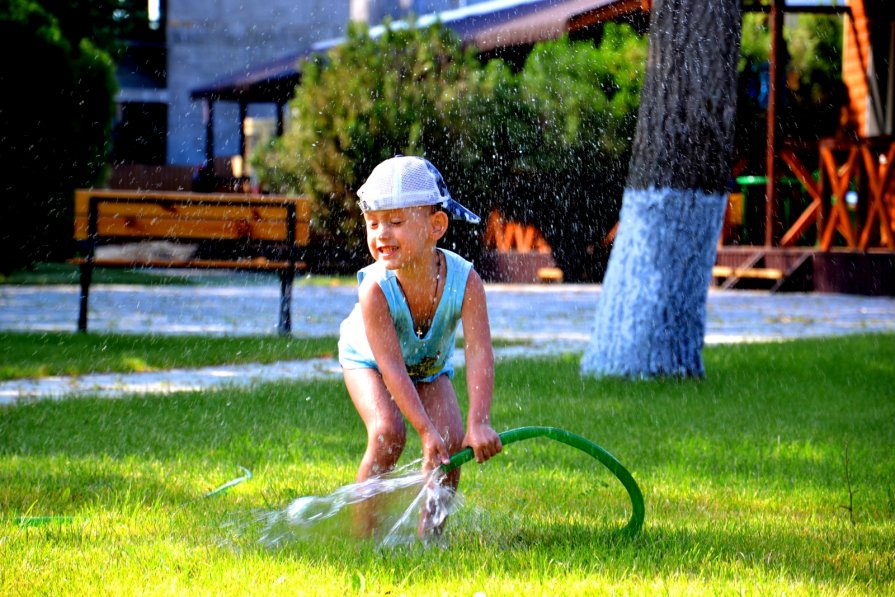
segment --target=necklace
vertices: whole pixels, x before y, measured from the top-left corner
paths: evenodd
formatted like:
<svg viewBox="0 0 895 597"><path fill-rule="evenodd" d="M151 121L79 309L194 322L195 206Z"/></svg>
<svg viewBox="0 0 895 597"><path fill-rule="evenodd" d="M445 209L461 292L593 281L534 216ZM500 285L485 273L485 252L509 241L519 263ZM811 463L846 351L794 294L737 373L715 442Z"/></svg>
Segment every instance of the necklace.
<svg viewBox="0 0 895 597"><path fill-rule="evenodd" d="M426 322L426 333L431 326L435 312L436 302L441 275L441 258L436 250L436 268L435 287L432 298L432 301L426 318L424 319L417 325L416 334L419 339L422 339L424 335L424 331L422 323Z"/></svg>

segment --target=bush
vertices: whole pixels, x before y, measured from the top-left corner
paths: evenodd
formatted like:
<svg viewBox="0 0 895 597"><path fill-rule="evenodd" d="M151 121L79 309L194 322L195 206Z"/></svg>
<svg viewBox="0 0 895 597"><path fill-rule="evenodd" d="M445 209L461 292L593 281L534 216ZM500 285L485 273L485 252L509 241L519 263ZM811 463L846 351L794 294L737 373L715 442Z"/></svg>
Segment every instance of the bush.
<svg viewBox="0 0 895 597"><path fill-rule="evenodd" d="M385 34L374 40L361 26L349 29L347 42L303 65L303 79L291 104L290 130L252 157L262 183L272 191L305 193L314 199L313 223L318 245L325 247L323 259L352 268L368 260L355 192L376 164L396 154L423 155L439 167L453 195L484 218L494 209L543 228L571 280L592 276L585 266L587 247L594 247L617 218L638 102L645 41L626 27L608 25L599 51L589 42L554 41L537 47L520 73L515 73L500 59L481 65L453 33L439 24L427 29L401 28L387 24ZM483 227L453 226L445 243L474 259L481 248Z"/></svg>
<svg viewBox="0 0 895 597"><path fill-rule="evenodd" d="M96 184L105 173L116 87L113 64L108 54L83 39L74 45L62 35L56 19L35 3L24 0L13 0L0 10L0 46L7 57L0 69L0 88L4 89L0 106L0 126L5 140L0 146L0 162L4 167L0 205L0 273L5 274L38 261L59 260L71 253L73 190L78 187Z"/></svg>
<svg viewBox="0 0 895 597"><path fill-rule="evenodd" d="M588 42L574 43L564 39L539 44L529 57L519 77L521 102L535 107L539 124L536 148L519 165L519 180L528 199L509 210L516 218L536 222L553 248L555 258L569 280L599 280L609 252L599 244L617 220L630 157L646 55L646 39L638 35L628 26L607 24L599 48Z"/></svg>
<svg viewBox="0 0 895 597"><path fill-rule="evenodd" d="M848 105L848 92L841 78L842 53L842 17L827 15L799 14L794 23L788 21L784 31L785 87L781 93L777 125L785 138L794 138L811 144L822 138L845 132L853 124L842 118L841 110ZM736 159L740 160L746 172L753 173L764 172L769 82L768 77L770 42L768 15L747 12L744 16L738 79Z"/></svg>
<svg viewBox="0 0 895 597"><path fill-rule="evenodd" d="M388 27L382 36L373 40L363 26L350 26L345 43L303 65L303 79L291 104L291 125L286 133L253 159L263 183L276 191L305 193L313 199L313 227L330 260L343 261L349 269L368 259L364 241L361 213L356 203L356 191L376 164L396 154L424 155L440 167L453 193L457 193L452 167L458 123L451 121L465 112L451 105L463 101L463 85L473 71L474 58L448 29L438 26L426 29Z"/></svg>

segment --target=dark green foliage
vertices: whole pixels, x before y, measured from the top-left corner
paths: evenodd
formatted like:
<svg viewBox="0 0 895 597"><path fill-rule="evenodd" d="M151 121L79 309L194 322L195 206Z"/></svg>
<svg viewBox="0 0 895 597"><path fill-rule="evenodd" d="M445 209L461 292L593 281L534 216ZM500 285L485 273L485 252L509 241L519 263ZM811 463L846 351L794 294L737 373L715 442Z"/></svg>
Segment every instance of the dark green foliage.
<svg viewBox="0 0 895 597"><path fill-rule="evenodd" d="M785 45L783 50L785 87L781 94L778 110L778 125L784 137L813 143L821 138L849 132L844 128L850 124L841 121L841 110L848 102L847 90L841 78L842 57L841 53L842 25L840 16L801 14L792 22L787 20L783 29ZM739 75L736 157L745 161L746 173L763 173L765 156L768 81L767 77L770 43L767 14L748 13L744 16ZM817 161L814 155L809 161Z"/></svg>
<svg viewBox="0 0 895 597"><path fill-rule="evenodd" d="M7 58L0 67L0 87L4 90L0 104L0 127L4 137L0 149L0 161L3 165L2 196L0 200L0 274L38 261L64 258L71 250L73 189L96 184L104 174L114 108L113 98L116 88L113 65L108 53L94 45L88 38L71 39L60 29L59 22L37 3L26 0L13 0L0 10L0 47Z"/></svg>
<svg viewBox="0 0 895 597"><path fill-rule="evenodd" d="M396 154L425 155L440 167L455 195L462 195L456 184L458 118L465 112L455 105L466 100L463 96L474 68L474 60L449 30L438 26L427 29L390 29L378 39L372 39L362 27L351 27L347 42L332 50L326 58L319 57L303 65L303 80L292 103L293 120L289 131L257 162L268 186L307 193L314 199L314 223L322 242L333 250L346 249L341 258L358 263L366 259L360 215L356 202L356 190L377 163Z"/></svg>
<svg viewBox="0 0 895 597"><path fill-rule="evenodd" d="M84 39L90 40L91 44L117 58L120 52L124 50L125 40L139 35L140 24L147 20L147 2L143 0L36 0L38 4L56 19L62 36L75 44Z"/></svg>
<svg viewBox="0 0 895 597"><path fill-rule="evenodd" d="M646 57L646 39L634 34L628 27L607 25L599 48L589 43L570 43L564 39L538 45L529 57L519 78L522 102L537 109L538 124L536 146L521 166L522 182L527 186L521 196L529 199L507 210L519 219L536 222L554 249L554 256L569 280L590 280L602 278L602 264L606 257L600 243L617 220L630 157Z"/></svg>
<svg viewBox="0 0 895 597"><path fill-rule="evenodd" d="M315 227L324 245L345 250L340 259L359 263L367 260L355 191L377 163L398 153L424 155L439 167L455 197L485 218L494 208L513 218L541 226L572 279L587 277L593 272L571 269L587 263L583 250L596 245L617 217L633 131L646 41L626 27L608 25L599 50L589 42L571 43L565 38L538 46L519 74L497 59L483 66L449 30L437 25L427 29L389 27L384 35L373 40L364 29L351 29L346 43L303 66L303 79L292 105L293 119L288 133L253 158L263 180L271 190L307 193L315 199ZM458 226L453 226L445 244L474 258L481 248L483 227Z"/></svg>

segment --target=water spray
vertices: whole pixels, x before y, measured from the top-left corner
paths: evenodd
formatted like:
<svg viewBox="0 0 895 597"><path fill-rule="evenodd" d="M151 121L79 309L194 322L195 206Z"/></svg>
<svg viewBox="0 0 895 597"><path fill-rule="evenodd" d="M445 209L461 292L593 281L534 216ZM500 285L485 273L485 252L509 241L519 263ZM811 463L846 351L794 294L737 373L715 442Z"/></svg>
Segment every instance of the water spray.
<svg viewBox="0 0 895 597"><path fill-rule="evenodd" d="M344 514L347 508L374 498L380 499L391 496L395 501L378 505L380 518L377 523L383 532L375 537L380 548L391 548L414 543L419 539L417 519L421 507L434 506L432 510L437 520L442 521L461 504L460 496L438 481L443 476L473 459L473 449L467 448L454 454L447 463L427 473L419 469L421 459L382 475L344 486L325 496L304 496L296 499L285 508L269 512L256 513L252 518L262 526L258 541L269 547L277 547L292 539L307 539L329 534L344 535ZM641 490L629 472L614 456L598 445L576 434L554 427L529 426L508 430L499 434L503 445L536 437L545 437L579 449L599 461L622 483L631 499L632 515L622 532L630 537L640 532L644 519L644 504ZM209 493L214 496L244 479L238 478ZM398 493L406 490L415 495L408 505Z"/></svg>
<svg viewBox="0 0 895 597"><path fill-rule="evenodd" d="M632 514L624 530L627 535L636 535L641 528L644 520L645 510L642 493L639 487L627 469L612 455L600 446L580 436L559 428L542 426L527 426L508 430L498 434L503 445L536 437L545 437L576 448L590 455L606 467L620 481L627 491L631 500L632 508ZM466 448L452 455L449 463L442 465L442 469L446 474L473 459L474 454L471 448Z"/></svg>

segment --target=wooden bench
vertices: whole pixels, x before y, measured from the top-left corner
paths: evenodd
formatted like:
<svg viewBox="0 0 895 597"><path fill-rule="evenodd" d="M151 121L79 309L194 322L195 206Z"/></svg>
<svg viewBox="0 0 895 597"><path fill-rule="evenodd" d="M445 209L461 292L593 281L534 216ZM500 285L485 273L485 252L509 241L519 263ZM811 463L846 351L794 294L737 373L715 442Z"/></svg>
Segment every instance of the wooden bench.
<svg viewBox="0 0 895 597"><path fill-rule="evenodd" d="M78 331L87 331L88 300L92 274L95 267L142 268L194 268L278 271L281 285L278 331L283 334L291 333L291 298L295 271L307 267L298 259L298 249L309 244L310 201L305 197L267 195L80 189L75 192L74 238L77 242L80 256L70 261L80 265L80 299ZM187 259L131 258L97 258L96 248L103 245L124 244L151 240L204 243L227 249L225 255L201 255Z"/></svg>
<svg viewBox="0 0 895 597"><path fill-rule="evenodd" d="M562 283L564 278L563 271L557 267L542 267L537 269L537 276L540 282L545 283Z"/></svg>
<svg viewBox="0 0 895 597"><path fill-rule="evenodd" d="M716 266L712 267L712 274L714 277L727 278L731 277L742 278L752 278L770 280L780 280L785 276L782 270L774 268L740 268L725 266Z"/></svg>

